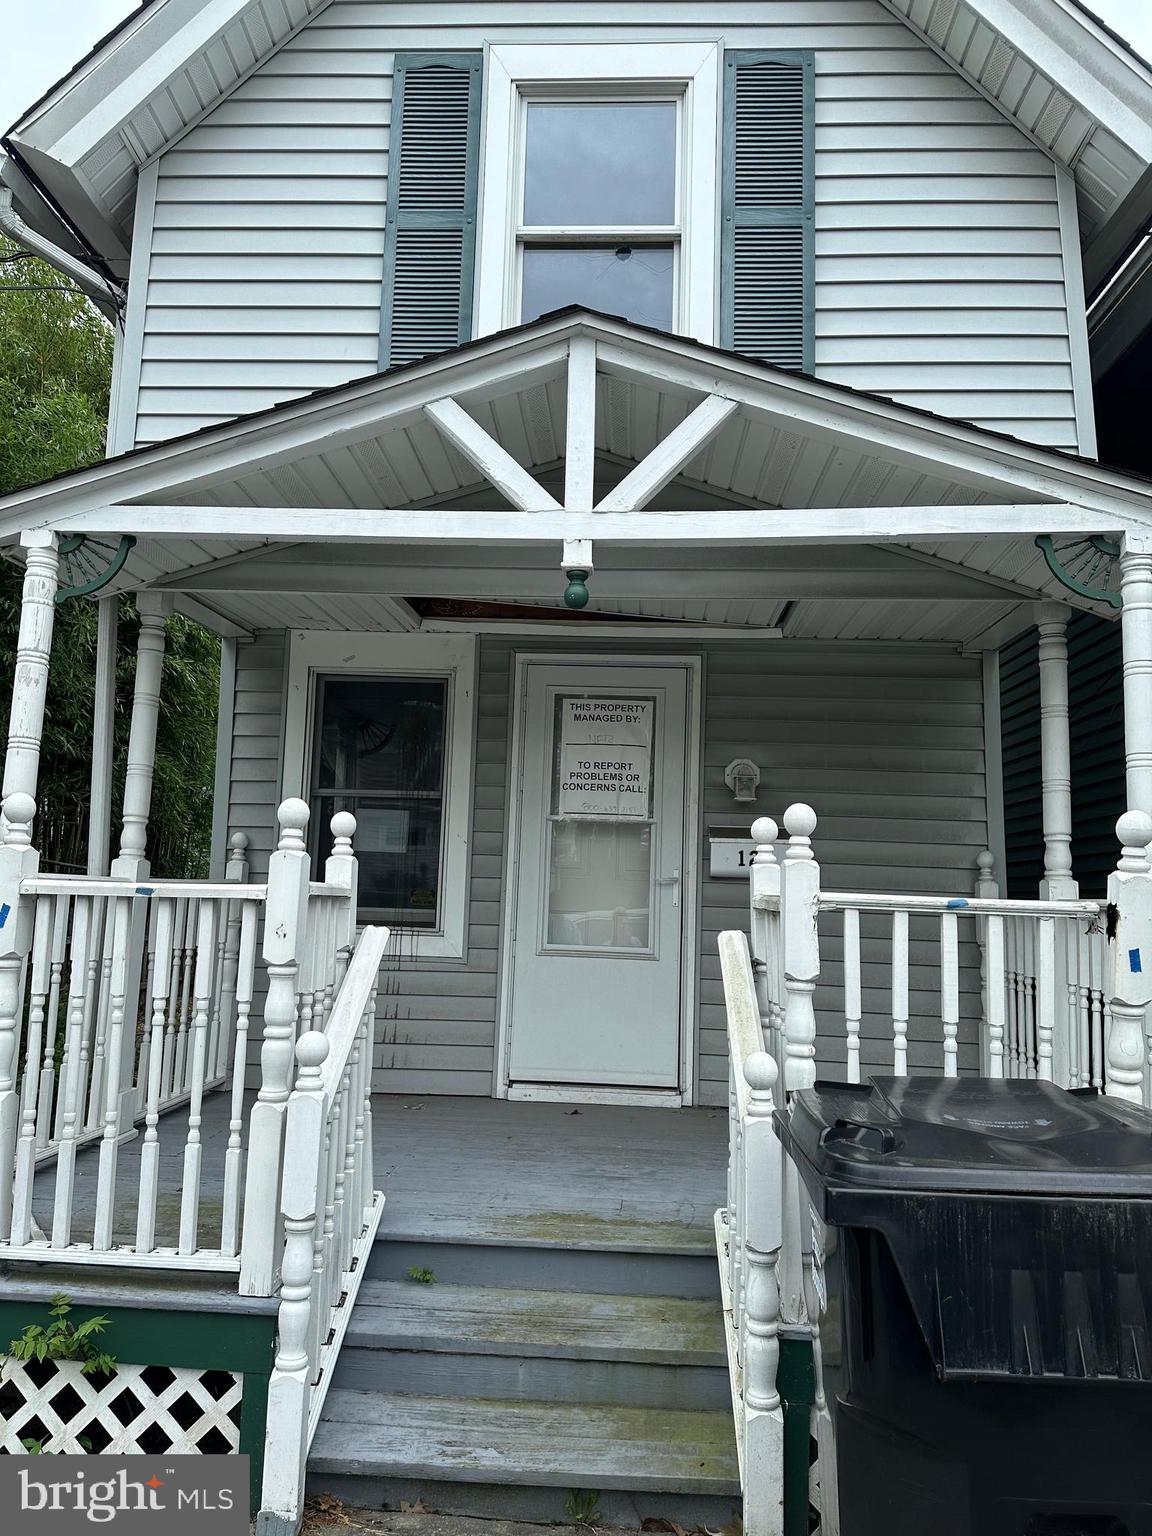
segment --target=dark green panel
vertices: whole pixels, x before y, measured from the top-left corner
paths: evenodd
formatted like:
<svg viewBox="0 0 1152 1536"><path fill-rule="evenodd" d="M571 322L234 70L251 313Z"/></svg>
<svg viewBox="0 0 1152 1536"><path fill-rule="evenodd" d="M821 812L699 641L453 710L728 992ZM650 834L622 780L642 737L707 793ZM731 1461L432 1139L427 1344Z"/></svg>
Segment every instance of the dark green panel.
<svg viewBox="0 0 1152 1536"><path fill-rule="evenodd" d="M250 1457L250 1487L253 1512L260 1506L268 1384L274 1362L276 1314L254 1315L135 1309L77 1304L70 1318L75 1324L97 1315L107 1316L108 1326L100 1337L100 1346L124 1364L153 1365L244 1373L240 1450ZM48 1303L0 1300L0 1356L31 1322L43 1326L50 1321Z"/></svg>
<svg viewBox="0 0 1152 1536"><path fill-rule="evenodd" d="M397 53L394 72L381 315L380 367L386 368L456 346L471 337L479 167L481 90L483 57L480 52Z"/></svg>
<svg viewBox="0 0 1152 1536"><path fill-rule="evenodd" d="M1006 870L998 873L1003 894L1012 899L1036 899L1043 872L1040 725L1040 696L1037 631L1031 628L1000 651L1000 693L1005 830Z"/></svg>
<svg viewBox="0 0 1152 1536"><path fill-rule="evenodd" d="M1106 895L1107 878L1120 854L1114 825L1126 806L1121 625L1084 613L1075 613L1068 626L1073 835L1072 846L1073 867L1082 895L1101 898Z"/></svg>
<svg viewBox="0 0 1152 1536"><path fill-rule="evenodd" d="M1113 828L1125 808L1122 654L1120 625L1084 612L1072 612L1068 625L1069 681L1069 722L1072 792L1072 868L1083 896L1104 897L1108 877L1120 852ZM1000 681L1007 867L1006 895L1011 898L1034 899L1043 873L1042 786L1038 634L1033 628L1000 651Z"/></svg>
<svg viewBox="0 0 1152 1536"><path fill-rule="evenodd" d="M730 50L725 53L725 75L721 193L721 345L772 363L810 373L814 371L815 283L814 237L815 155L814 53L797 50ZM737 110L739 92L755 90L754 71L764 65L775 67L780 99L767 111L772 75L760 76L762 117L743 133ZM759 182L762 199L738 195L738 183L745 178ZM764 142L771 142L779 152L779 174L762 160Z"/></svg>

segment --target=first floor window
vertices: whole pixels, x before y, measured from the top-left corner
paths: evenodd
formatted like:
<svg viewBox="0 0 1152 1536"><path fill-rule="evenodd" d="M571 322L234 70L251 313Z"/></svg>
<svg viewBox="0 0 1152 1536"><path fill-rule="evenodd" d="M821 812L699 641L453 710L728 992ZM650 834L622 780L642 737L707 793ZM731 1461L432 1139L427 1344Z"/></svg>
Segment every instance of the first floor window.
<svg viewBox="0 0 1152 1536"><path fill-rule="evenodd" d="M310 799L321 859L332 849L329 822L336 811L351 811L357 819L355 846L359 864L359 908L362 919L387 921L407 928L438 929L440 922L444 829L449 679L430 676L319 676L316 680Z"/></svg>

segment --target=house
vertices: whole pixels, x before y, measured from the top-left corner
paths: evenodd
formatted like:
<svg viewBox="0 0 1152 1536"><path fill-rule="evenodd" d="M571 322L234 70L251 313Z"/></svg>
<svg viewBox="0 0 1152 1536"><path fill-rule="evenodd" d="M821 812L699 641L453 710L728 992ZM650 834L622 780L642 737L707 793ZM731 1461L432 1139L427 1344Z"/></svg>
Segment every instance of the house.
<svg viewBox="0 0 1152 1536"><path fill-rule="evenodd" d="M294 1529L305 1475L350 1497L556 1517L727 1519L742 1487L750 1532L807 1529L809 1395L777 1392L776 1346L806 1332L801 1256L739 1214L779 1163L764 1108L821 1069L1036 1074L1147 1099L1143 979L1112 964L1139 949L1152 807L1152 493L1146 478L1098 461L1086 304L1138 242L1152 206L1152 71L1073 0L780 0L552 5L499 0L150 0L6 135L0 224L75 276L118 323L109 459L0 500L0 536L27 570L5 779L0 981L0 1246L13 1327L62 1287L121 1327L146 1429L171 1445L250 1450L261 1533ZM98 600L106 660L121 592L135 592L142 620L126 788L113 830L107 671L94 701L91 868L84 878L38 869L34 793L55 600ZM165 617L178 609L222 636L213 878L178 883L149 868L147 831ZM1099 890L1080 897L1073 858L1067 631L1088 616L1121 633L1126 851L1109 888L1121 936L1106 946ZM1034 900L1007 902L1002 656L1037 623L1042 793ZM52 1385L30 1379L3 1399L8 1434L74 1444L95 1410L45 1418ZM754 1020L739 954L717 936L748 926L759 965ZM720 1205L725 1301L717 1290L713 1210ZM129 1425L112 1448L150 1447Z"/></svg>

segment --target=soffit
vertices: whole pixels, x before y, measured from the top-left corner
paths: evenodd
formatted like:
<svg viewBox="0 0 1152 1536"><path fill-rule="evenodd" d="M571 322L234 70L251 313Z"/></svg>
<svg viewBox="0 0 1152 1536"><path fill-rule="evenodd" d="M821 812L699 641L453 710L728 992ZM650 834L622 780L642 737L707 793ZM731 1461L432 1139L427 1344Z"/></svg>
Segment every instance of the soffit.
<svg viewBox="0 0 1152 1536"><path fill-rule="evenodd" d="M1082 229L1086 241L1098 232L1134 188L1152 160L1152 70L1137 54L1081 7L1066 0L882 0L902 20L1075 177Z"/></svg>

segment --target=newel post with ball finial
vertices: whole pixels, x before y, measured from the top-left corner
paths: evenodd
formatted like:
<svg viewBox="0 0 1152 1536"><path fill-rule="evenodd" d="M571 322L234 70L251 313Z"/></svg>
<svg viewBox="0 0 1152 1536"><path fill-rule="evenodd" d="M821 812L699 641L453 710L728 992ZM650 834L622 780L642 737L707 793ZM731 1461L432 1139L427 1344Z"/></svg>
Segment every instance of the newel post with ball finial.
<svg viewBox="0 0 1152 1536"><path fill-rule="evenodd" d="M300 799L288 799L278 808L279 843L269 862L262 954L268 972L260 1060L261 1081L258 1096L251 1109L241 1255L241 1295L270 1296L280 1260L281 1225L279 1203L286 1109L292 1090L299 968L305 935L309 895L310 861L306 839L310 808Z"/></svg>

